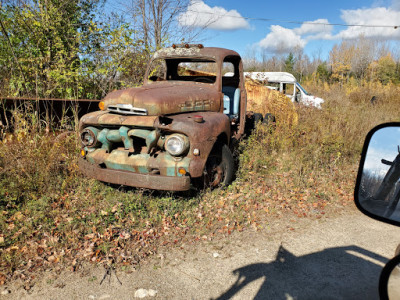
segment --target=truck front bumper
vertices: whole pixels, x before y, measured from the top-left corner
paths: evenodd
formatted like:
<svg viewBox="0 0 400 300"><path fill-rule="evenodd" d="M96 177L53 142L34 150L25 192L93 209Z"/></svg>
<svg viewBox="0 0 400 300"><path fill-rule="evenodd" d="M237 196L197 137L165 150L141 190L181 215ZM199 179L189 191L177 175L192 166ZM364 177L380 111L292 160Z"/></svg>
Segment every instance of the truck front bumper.
<svg viewBox="0 0 400 300"><path fill-rule="evenodd" d="M127 171L111 169L106 168L102 168L89 162L83 158L79 158L79 167L82 173L87 176L104 182L141 188L170 191L185 191L190 189L190 176L184 176L180 177L176 176L167 176L148 174L144 174Z"/></svg>

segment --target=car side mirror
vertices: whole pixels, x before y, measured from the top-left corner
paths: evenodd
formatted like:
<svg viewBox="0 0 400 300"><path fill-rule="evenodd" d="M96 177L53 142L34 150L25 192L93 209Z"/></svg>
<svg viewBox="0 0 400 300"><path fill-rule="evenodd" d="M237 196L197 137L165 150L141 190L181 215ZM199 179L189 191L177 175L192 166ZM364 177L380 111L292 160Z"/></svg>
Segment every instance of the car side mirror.
<svg viewBox="0 0 400 300"><path fill-rule="evenodd" d="M379 292L381 300L392 299L400 299L400 255L397 255L388 262L383 269L380 276L379 283Z"/></svg>
<svg viewBox="0 0 400 300"><path fill-rule="evenodd" d="M378 220L395 225L400 225L400 204L399 206L400 193L400 123L386 123L373 128L368 134L364 143L357 178L355 192L354 196L356 205L362 212L371 217Z"/></svg>

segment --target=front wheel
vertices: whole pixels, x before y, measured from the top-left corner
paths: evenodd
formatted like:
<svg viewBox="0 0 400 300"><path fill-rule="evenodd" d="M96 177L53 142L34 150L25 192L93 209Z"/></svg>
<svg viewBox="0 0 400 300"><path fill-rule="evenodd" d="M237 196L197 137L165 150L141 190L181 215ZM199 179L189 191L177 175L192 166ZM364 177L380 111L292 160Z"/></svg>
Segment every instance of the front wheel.
<svg viewBox="0 0 400 300"><path fill-rule="evenodd" d="M203 179L205 187L215 188L221 186L227 186L232 182L234 173L234 161L233 156L229 148L226 144L220 145L221 144L216 144L208 157L204 171Z"/></svg>

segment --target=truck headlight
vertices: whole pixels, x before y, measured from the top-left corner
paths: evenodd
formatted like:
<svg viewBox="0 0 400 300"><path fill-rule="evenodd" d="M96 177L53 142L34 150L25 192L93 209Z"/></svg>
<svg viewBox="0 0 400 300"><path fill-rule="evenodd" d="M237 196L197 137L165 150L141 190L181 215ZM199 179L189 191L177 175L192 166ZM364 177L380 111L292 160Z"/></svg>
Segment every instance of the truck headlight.
<svg viewBox="0 0 400 300"><path fill-rule="evenodd" d="M165 149L173 156L179 156L186 152L188 150L189 146L189 141L187 137L181 134L173 134L169 136L168 136L165 142Z"/></svg>
<svg viewBox="0 0 400 300"><path fill-rule="evenodd" d="M97 140L97 135L98 131L97 129L92 127L88 127L83 130L80 135L81 139L81 142L83 146L91 147L96 145L98 141Z"/></svg>

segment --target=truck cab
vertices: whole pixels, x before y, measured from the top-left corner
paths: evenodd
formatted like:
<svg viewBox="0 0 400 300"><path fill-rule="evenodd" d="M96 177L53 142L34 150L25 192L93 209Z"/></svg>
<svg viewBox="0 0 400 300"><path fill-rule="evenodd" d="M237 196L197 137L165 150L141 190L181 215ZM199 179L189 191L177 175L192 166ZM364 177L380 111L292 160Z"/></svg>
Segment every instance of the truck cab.
<svg viewBox="0 0 400 300"><path fill-rule="evenodd" d="M194 182L200 182L212 187L231 183L233 176L233 160L230 148L232 140L240 139L245 132L246 112L246 95L241 57L234 51L226 49L184 44L162 49L156 52L150 61L144 80L143 86L110 92L99 104L100 110L85 115L80 119L79 127L82 146L79 164L81 170L85 175L105 182L143 188L177 191L188 190ZM231 76L222 76L224 69L231 71Z"/></svg>

